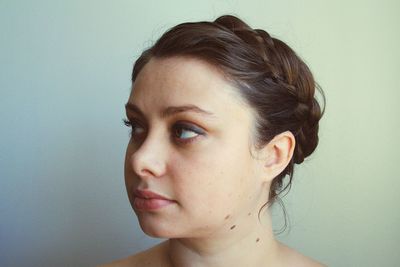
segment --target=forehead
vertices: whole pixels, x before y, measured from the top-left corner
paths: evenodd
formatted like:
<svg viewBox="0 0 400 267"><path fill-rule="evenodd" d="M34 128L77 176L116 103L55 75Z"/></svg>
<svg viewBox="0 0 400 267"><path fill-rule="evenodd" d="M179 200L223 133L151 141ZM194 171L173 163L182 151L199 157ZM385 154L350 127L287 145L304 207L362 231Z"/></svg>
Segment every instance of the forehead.
<svg viewBox="0 0 400 267"><path fill-rule="evenodd" d="M143 68L140 72L135 81L129 101L142 108L146 106L165 105L191 104L200 105L206 109L224 107L227 109L234 104L244 107L246 106L239 93L237 88L233 87L220 70L212 65L196 58L186 57L172 57L168 58L152 58Z"/></svg>

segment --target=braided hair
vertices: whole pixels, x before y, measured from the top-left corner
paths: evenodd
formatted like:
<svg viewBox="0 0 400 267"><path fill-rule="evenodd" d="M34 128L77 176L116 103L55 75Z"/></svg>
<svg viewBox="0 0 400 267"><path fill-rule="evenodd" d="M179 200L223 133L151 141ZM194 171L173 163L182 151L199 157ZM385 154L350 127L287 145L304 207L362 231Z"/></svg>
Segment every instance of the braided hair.
<svg viewBox="0 0 400 267"><path fill-rule="evenodd" d="M183 56L194 57L209 63L219 68L230 82L234 84L242 97L256 113L254 145L259 148L272 140L274 136L285 131L292 131L296 142L293 157L287 166L271 183L268 202L265 204L271 204L277 199L279 194L291 186L294 170L294 164L299 164L314 151L318 143L318 127L323 111L315 95L317 90L322 94L324 104L325 100L323 92L314 80L312 73L307 66L291 48L279 39L271 37L266 31L259 29L253 29L237 17L229 15L218 17L215 21L189 22L180 24L165 32L155 44L143 52L134 65L132 76L132 83L134 83L138 74L144 66L152 57L161 58L176 56ZM289 176L289 180L283 188L285 176Z"/></svg>

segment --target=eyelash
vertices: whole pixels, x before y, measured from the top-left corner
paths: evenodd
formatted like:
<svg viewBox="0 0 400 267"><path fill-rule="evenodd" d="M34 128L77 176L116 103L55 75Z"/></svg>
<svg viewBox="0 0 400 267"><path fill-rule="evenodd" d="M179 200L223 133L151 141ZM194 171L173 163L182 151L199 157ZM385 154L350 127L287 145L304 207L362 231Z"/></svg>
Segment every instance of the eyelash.
<svg viewBox="0 0 400 267"><path fill-rule="evenodd" d="M205 133L197 127L182 123L178 123L173 126L172 132L173 130L173 138L177 140L178 140L179 143L190 143L196 140L200 135L204 135ZM131 121L127 119L123 119L123 121L126 126L131 128L130 133L130 137L133 138L134 134L134 128L135 130L138 125L140 128L140 124L137 121L133 120ZM195 134L197 135L195 137L187 138L180 138L175 136L174 133L178 130L182 130L186 132L191 132Z"/></svg>

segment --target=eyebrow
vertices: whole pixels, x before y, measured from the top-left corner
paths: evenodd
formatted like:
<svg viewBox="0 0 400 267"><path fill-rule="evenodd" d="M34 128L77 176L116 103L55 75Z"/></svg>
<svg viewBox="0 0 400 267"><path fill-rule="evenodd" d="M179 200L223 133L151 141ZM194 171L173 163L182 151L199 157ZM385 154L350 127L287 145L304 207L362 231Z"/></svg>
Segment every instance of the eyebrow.
<svg viewBox="0 0 400 267"><path fill-rule="evenodd" d="M202 115L206 116L215 117L215 116L212 112L204 110L197 106L192 104L187 104L189 105L175 106L170 106L166 108L161 112L161 116L162 118L169 117L176 114L186 112L193 112ZM132 111L136 113L137 113L143 117L145 117L144 113L134 104L129 102L125 104L125 107L126 111Z"/></svg>

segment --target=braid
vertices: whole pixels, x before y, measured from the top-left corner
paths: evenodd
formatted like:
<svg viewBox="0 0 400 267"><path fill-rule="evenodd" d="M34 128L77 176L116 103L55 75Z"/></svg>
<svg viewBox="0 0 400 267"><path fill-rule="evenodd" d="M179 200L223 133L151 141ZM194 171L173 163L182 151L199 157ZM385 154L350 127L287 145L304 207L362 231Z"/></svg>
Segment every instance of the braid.
<svg viewBox="0 0 400 267"><path fill-rule="evenodd" d="M276 38L271 37L269 33L261 29L253 29L242 21L232 16L222 16L215 21L215 23L232 33L241 41L248 51L256 54L258 56L252 58L255 63L258 67L257 71L262 73L261 77L269 88L275 87L277 92L282 97L278 97L282 104L278 106L276 110L261 110L264 114L264 126L258 128L264 128L261 138L264 142L272 139L273 135L286 130L290 130L295 135L296 143L293 157L284 171L274 179L270 189L270 200L274 199L291 184L292 177L294 170L294 164L299 164L303 162L305 158L314 151L318 143L318 122L322 115L321 109L317 101L314 97L316 85L312 73L306 65L288 45ZM283 178L289 174L289 184L283 189ZM284 128L281 124L283 120L287 122ZM266 127L275 129L275 131L268 130ZM261 94L256 97L263 97ZM264 90L268 90L267 86Z"/></svg>
<svg viewBox="0 0 400 267"><path fill-rule="evenodd" d="M132 75L132 82L134 82L138 73L152 57L166 57L178 55L196 57L216 66L234 83L245 101L254 109L256 116L255 146L260 147L272 140L274 136L285 131L291 131L295 137L296 144L293 157L287 166L271 183L269 200L271 204L285 188L290 188L294 170L294 164L299 164L314 151L318 143L318 124L323 112L315 97L316 89L320 92L325 104L325 99L322 91L315 82L312 74L307 66L288 45L276 38L271 37L269 33L260 29L253 29L243 21L233 16L228 15L217 18L214 22L206 22L182 23L170 29L150 48L143 53L136 63ZM289 178L288 184L283 188L283 179L288 175Z"/></svg>

